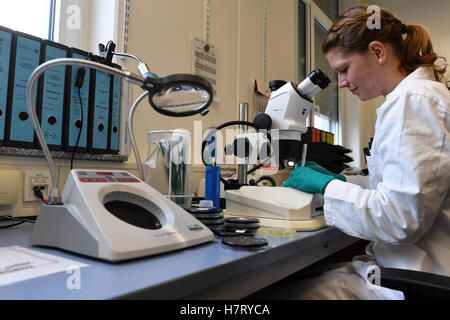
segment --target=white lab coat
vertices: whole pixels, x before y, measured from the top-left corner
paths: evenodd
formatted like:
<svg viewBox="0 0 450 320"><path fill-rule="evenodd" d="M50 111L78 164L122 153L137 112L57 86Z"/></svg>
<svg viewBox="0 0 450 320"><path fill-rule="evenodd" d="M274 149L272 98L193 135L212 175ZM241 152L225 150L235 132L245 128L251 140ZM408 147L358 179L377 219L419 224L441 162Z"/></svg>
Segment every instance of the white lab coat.
<svg viewBox="0 0 450 320"><path fill-rule="evenodd" d="M403 293L395 290L373 286L366 280L370 270L377 266L425 271L450 276L450 113L450 92L442 83L436 82L431 68L420 67L408 76L386 97L386 101L377 111L377 118L371 156L367 158L369 177L355 176L346 176L347 182L336 180L329 182L324 195L324 213L327 225L336 227L350 235L372 241L366 249L366 255L355 257L352 262L328 269L318 277L294 281L290 279L276 285L264 294L264 298L292 299L404 299Z"/></svg>
<svg viewBox="0 0 450 320"><path fill-rule="evenodd" d="M368 256L373 256L379 266L423 271L450 276L450 113L450 91L441 83L434 81L434 75L431 68L420 67L403 80L386 98L385 102L377 111L377 118L371 152L371 156L367 158L369 182L347 175L347 182L334 180L328 184L324 197L324 212L327 225L336 227L350 235L372 241L366 250ZM354 271L364 278L367 264L353 261Z"/></svg>

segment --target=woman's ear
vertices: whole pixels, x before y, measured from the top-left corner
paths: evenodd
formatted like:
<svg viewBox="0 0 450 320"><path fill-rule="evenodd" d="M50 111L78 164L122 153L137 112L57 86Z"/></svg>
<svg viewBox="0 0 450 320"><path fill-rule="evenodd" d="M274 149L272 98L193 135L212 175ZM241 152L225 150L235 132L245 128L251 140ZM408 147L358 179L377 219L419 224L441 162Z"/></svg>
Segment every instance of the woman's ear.
<svg viewBox="0 0 450 320"><path fill-rule="evenodd" d="M368 46L369 54L372 54L377 60L380 64L381 64L385 63L387 56L387 49L385 45L382 42L378 41L371 41Z"/></svg>

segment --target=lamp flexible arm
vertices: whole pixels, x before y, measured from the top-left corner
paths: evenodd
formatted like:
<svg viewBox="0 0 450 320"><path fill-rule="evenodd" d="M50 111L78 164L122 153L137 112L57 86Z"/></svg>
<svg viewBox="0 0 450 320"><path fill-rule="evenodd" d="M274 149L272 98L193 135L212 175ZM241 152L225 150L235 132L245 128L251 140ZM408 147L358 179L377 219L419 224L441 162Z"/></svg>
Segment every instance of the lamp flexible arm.
<svg viewBox="0 0 450 320"><path fill-rule="evenodd" d="M115 53L114 51L113 55L119 56L132 58L136 60L139 63L143 63L140 59L140 58L134 55L126 53Z"/></svg>
<svg viewBox="0 0 450 320"><path fill-rule="evenodd" d="M142 87L144 84L144 80L140 77L131 73L132 72L116 69L96 62L80 59L62 58L49 61L42 64L34 70L29 79L27 89L27 95L28 109L31 116L36 134L45 155L50 172L52 183L52 188L49 195L48 202L49 205L57 205L62 204L61 195L59 188L58 178L55 173L54 163L46 142L36 113L34 99L33 95L36 82L45 71L53 67L64 65L72 65L86 67L106 72L106 73L123 77L127 81Z"/></svg>
<svg viewBox="0 0 450 320"><path fill-rule="evenodd" d="M140 155L135 141L134 134L133 124L134 118L134 114L136 109L141 102L145 98L148 96L148 91L146 91L137 99L136 99L131 108L129 114L127 130L130 137L131 146L135 156L138 168L140 179L145 182L145 174L143 169L142 166Z"/></svg>

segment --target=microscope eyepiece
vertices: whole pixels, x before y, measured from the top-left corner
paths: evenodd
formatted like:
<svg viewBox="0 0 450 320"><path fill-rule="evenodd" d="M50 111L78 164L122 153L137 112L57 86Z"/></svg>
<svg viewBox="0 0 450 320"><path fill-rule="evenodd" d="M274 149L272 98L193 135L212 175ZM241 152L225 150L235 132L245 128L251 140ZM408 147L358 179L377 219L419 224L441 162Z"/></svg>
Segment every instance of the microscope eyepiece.
<svg viewBox="0 0 450 320"><path fill-rule="evenodd" d="M307 78L300 83L297 87L297 89L309 98L311 98L323 89L325 89L331 82L329 78L319 69L316 69L309 74Z"/></svg>
<svg viewBox="0 0 450 320"><path fill-rule="evenodd" d="M316 69L309 74L308 77L311 81L313 83L316 85L318 85L321 89L325 89L331 82L327 75L323 73L320 69Z"/></svg>

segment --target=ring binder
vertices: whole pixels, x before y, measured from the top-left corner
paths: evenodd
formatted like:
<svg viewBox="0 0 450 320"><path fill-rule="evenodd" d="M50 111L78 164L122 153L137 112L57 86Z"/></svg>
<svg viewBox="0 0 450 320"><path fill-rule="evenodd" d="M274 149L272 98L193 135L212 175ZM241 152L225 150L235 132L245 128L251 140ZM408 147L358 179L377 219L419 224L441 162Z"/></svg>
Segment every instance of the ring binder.
<svg viewBox="0 0 450 320"><path fill-rule="evenodd" d="M12 65L11 61L12 57L11 50L12 52L13 31L9 29L0 26L0 146L2 146L4 141L5 133L6 117L7 107L9 96L9 92L10 74L12 70L11 65Z"/></svg>
<svg viewBox="0 0 450 320"><path fill-rule="evenodd" d="M40 79L41 83L38 97L37 112L46 141L50 150L63 150L63 127L65 103L66 66L59 66L50 69L45 72L43 77ZM43 40L41 50L41 59L42 63L59 58L66 58L68 53L68 47L48 40ZM40 145L36 140L36 146Z"/></svg>
<svg viewBox="0 0 450 320"><path fill-rule="evenodd" d="M78 95L78 89L75 85L77 77L78 70L82 68L78 66L69 66L67 73L68 73L67 78L66 109L65 125L64 126L65 130L64 134L65 148L68 151L74 151L76 145L80 127L82 131L78 143L77 152L87 152L87 138L89 118L90 90L90 73L87 69L85 75L83 84ZM88 60L88 53L76 48L69 48L69 57L77 59ZM80 105L80 96L81 98L82 105ZM81 115L81 111L83 111L83 116Z"/></svg>
<svg viewBox="0 0 450 320"><path fill-rule="evenodd" d="M39 66L40 62L41 39L21 32L14 32L13 37L13 44L12 65L14 70L11 73L10 81L11 91L10 89L11 99L8 105L5 130L5 144L8 146L30 148L35 147L34 140L34 129L32 121L28 113L28 109L26 95L28 80L33 70ZM34 93L36 99L39 86L37 86Z"/></svg>

